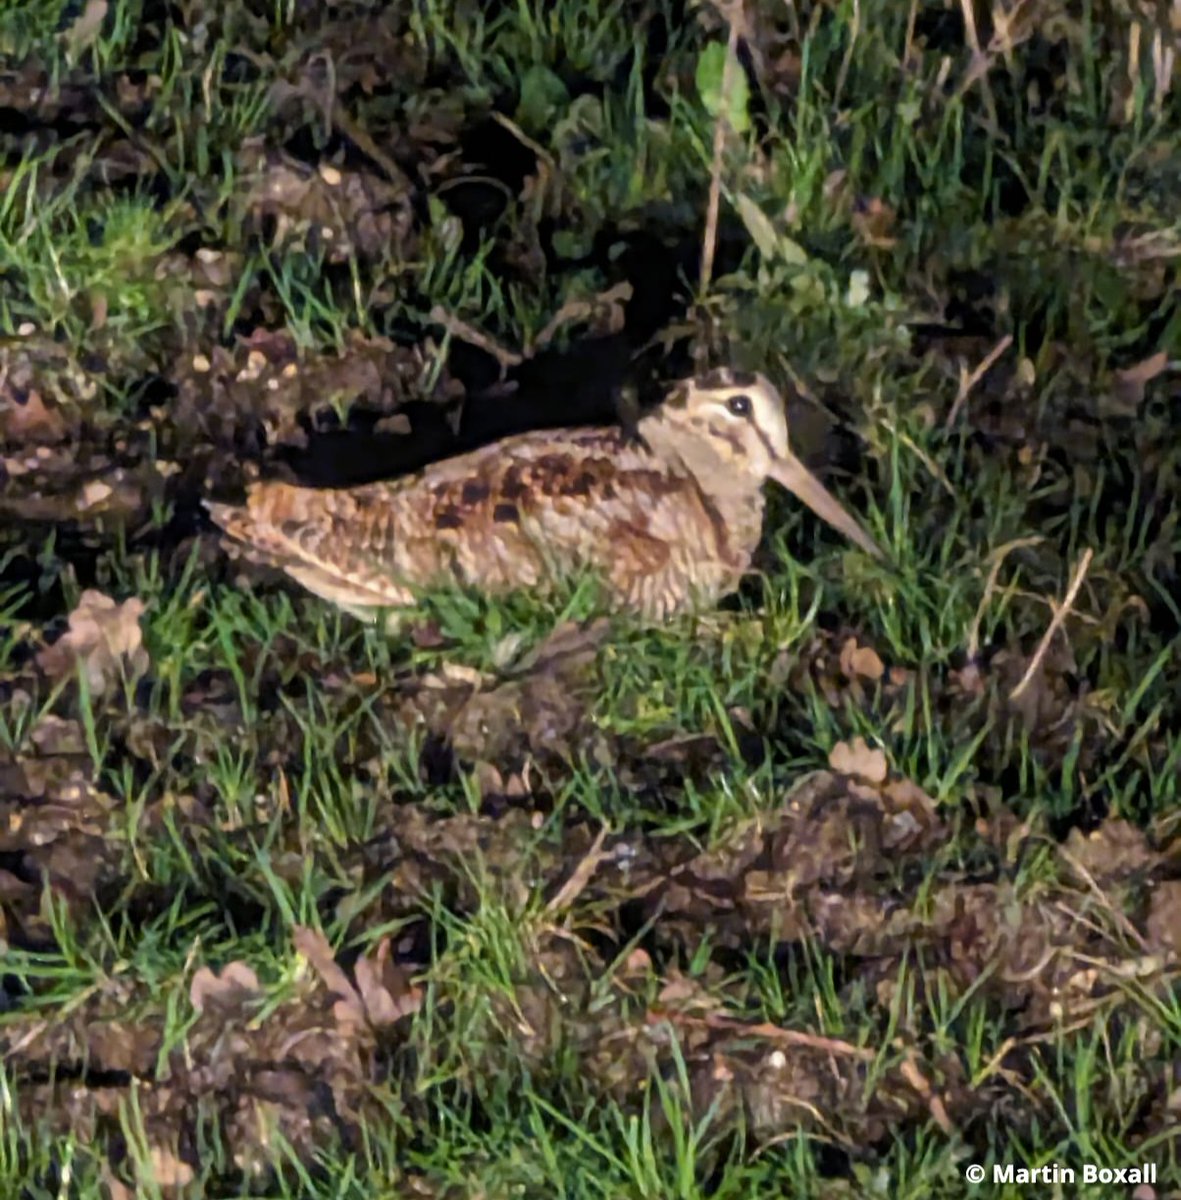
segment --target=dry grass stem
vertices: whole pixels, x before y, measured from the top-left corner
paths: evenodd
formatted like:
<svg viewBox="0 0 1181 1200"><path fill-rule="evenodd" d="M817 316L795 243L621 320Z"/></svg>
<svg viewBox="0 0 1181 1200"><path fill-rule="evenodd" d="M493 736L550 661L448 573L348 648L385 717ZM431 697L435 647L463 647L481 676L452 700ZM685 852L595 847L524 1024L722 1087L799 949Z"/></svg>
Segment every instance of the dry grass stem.
<svg viewBox="0 0 1181 1200"><path fill-rule="evenodd" d="M946 420L945 428L950 429L954 424L971 393L999 358L1011 345L1013 341L1012 335L1006 335L992 350L976 368L969 373L962 366L958 393Z"/></svg>
<svg viewBox="0 0 1181 1200"><path fill-rule="evenodd" d="M430 316L431 321L443 327L446 332L455 338L482 349L497 361L503 378L509 368L516 366L524 361L524 355L500 345L488 335L449 313L437 304L431 309Z"/></svg>
<svg viewBox="0 0 1181 1200"><path fill-rule="evenodd" d="M587 886L603 860L608 856L601 850L608 833L607 828L603 827L598 832L592 844L569 877L554 896L547 902L545 911L551 915L570 908Z"/></svg>
<svg viewBox="0 0 1181 1200"><path fill-rule="evenodd" d="M1062 603L1055 607L1051 620L1022 678L1010 694L1010 700L1015 701L1022 695L1036 674L1049 649L1053 636L1063 623L1073 604L1084 580L1094 553L1092 549L1087 548L1081 557Z"/></svg>
<svg viewBox="0 0 1181 1200"><path fill-rule="evenodd" d="M702 251L699 287L699 295L703 298L708 294L713 272L721 196L721 180L726 136L729 128L728 113L734 73L737 62L740 0L734 0L727 15L728 33L726 56L723 68L719 109L714 129L710 183Z"/></svg>

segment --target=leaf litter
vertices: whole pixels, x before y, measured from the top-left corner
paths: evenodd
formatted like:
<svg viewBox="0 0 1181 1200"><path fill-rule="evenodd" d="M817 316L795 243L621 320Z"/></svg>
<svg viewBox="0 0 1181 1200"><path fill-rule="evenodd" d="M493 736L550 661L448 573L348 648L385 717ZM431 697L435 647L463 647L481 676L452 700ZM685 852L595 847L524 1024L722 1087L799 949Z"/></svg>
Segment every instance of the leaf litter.
<svg viewBox="0 0 1181 1200"><path fill-rule="evenodd" d="M1130 1140L1175 1155L1175 1039L1168 1020L1181 962L1181 849L1167 791L1176 767L1175 665L1152 643L1176 580L1175 424L1158 410L1175 392L1175 230L1162 228L1135 165L1136 220L1077 237L1027 198L938 248L907 191L857 174L834 128L817 193L769 194L775 155L751 151L728 232L763 247L759 292L780 296L821 405L860 407L870 476L911 451L922 468L898 483L943 521L960 500L971 570L946 563L896 604L929 615L961 573L977 583L961 622L905 625L870 585L836 592L848 623L773 637L774 622L748 614L682 635L692 647L605 715L600 702L651 649L605 619L490 632L479 666L430 614L385 658L358 634L328 639L249 570L263 604L225 618L229 573L194 516L196 496L291 466L331 436L390 434L417 454L433 409L456 428L527 360L543 362L583 327L641 357L655 340L685 351L685 329L779 353L785 327L760 328L760 298L721 275L706 332L669 307L648 315L651 265L623 270L637 223L671 240L680 210L636 168L625 185L594 172L628 151L607 86L579 77L574 47L528 77L545 82L482 149L495 81L467 79L457 30L424 38L401 6L292 6L284 33L244 10L169 17L200 60L200 103L246 124L251 86L271 105L260 136L210 130L222 159L168 214L178 236L131 278L155 307L138 333L108 279L41 310L0 275L15 326L0 343L0 500L11 545L40 584L63 554L62 602L29 603L7 631L0 690L0 929L5 965L0 1041L20 1122L94 1147L110 1196L206 1184L215 1129L221 1175L265 1191L288 1153L306 1165L390 1127L421 1145L458 1095L475 1129L493 1119L502 1085L569 1113L612 1105L667 1149L687 1128L711 1131L697 1170L706 1179L740 1134L755 1160L800 1137L841 1153L825 1170L826 1194L856 1194L858 1174L929 1134L975 1152L1061 1130L1071 1054L1113 1030L1140 1029L1137 1059L1095 1103L1132 1116ZM55 35L67 58L48 73L34 56L0 75L0 104L47 155L37 177L18 176L8 131L0 177L47 213L116 185L169 191L169 166L199 152L192 113L159 121L160 75L117 66L98 79L115 5L87 3ZM897 50L905 113L918 129L954 96L981 126L1040 90L1054 53L1070 64L1042 102L1053 113L1078 103L1078 24L1058 5L1036 20L974 32L921 5ZM741 116L760 138L784 98L803 105L804 52L824 46L824 6L744 6ZM694 19L714 40L632 87L704 84L712 109L730 11L706 4ZM660 101L633 134L675 197L678 147ZM835 106L853 89L864 31L820 70ZM904 346L864 334L897 320L879 292L911 307ZM857 259L857 278L826 278L834 231ZM407 1193L443 1194L441 1175L419 1168L401 1178ZM1129 54L1128 28L1110 18L1103 43ZM704 676L716 690L706 718L690 718ZM916 395L876 424L894 387ZM102 243L105 217L95 208L85 240ZM1130 119L1122 93L1107 114L1117 127ZM1078 284L1059 304L1046 280ZM71 536L99 553L71 558ZM171 958L142 958L154 938Z"/></svg>

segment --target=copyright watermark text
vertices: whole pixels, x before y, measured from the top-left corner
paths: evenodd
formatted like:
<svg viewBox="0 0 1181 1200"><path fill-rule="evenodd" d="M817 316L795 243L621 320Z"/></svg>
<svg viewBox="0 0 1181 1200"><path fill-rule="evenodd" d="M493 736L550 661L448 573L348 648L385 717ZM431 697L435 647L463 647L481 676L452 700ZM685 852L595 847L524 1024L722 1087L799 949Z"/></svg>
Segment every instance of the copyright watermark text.
<svg viewBox="0 0 1181 1200"><path fill-rule="evenodd" d="M997 1163L988 1168L978 1164L969 1165L963 1172L969 1184L977 1185L987 1182L994 1184L1016 1183L1021 1184L1057 1184L1061 1183L1104 1184L1153 1184L1157 1182L1157 1168L1155 1163L1144 1163L1131 1167L1101 1167L1090 1163L1074 1168L1054 1163L1036 1167L1025 1167L1010 1163Z"/></svg>

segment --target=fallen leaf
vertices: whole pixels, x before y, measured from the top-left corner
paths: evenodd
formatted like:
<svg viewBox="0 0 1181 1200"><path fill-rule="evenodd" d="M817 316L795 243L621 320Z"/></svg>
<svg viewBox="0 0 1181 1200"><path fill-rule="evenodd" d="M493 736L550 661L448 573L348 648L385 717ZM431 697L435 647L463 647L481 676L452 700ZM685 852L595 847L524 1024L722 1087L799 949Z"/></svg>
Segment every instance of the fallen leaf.
<svg viewBox="0 0 1181 1200"><path fill-rule="evenodd" d="M829 756L829 764L834 771L860 778L871 784L881 784L886 780L888 773L888 764L886 756L882 750L869 747L863 737L858 736L851 742L838 742L832 749Z"/></svg>
<svg viewBox="0 0 1181 1200"><path fill-rule="evenodd" d="M90 294L89 298L91 307L91 318L90 331L97 331L105 327L109 310L109 301L105 294L96 290Z"/></svg>
<svg viewBox="0 0 1181 1200"><path fill-rule="evenodd" d="M38 653L36 663L55 682L73 674L78 662L85 666L90 692L100 696L117 678L136 678L147 670L150 661L142 644L143 636L139 621L145 609L144 601L132 597L120 604L97 590L89 589L82 593L78 606L69 616L69 629L58 640Z"/></svg>
<svg viewBox="0 0 1181 1200"><path fill-rule="evenodd" d="M389 963L390 941L388 937L382 940L373 956L363 955L356 964L355 972L357 983L370 1024L378 1029L395 1023L402 1017L418 1011L422 1000L422 989L408 985L403 970Z"/></svg>
<svg viewBox="0 0 1181 1200"><path fill-rule="evenodd" d="M296 926L293 935L294 948L306 958L328 990L339 998L333 1007L333 1014L343 1033L351 1033L368 1022L368 1015L364 1001L343 970L336 961L331 946L323 933L310 927Z"/></svg>
<svg viewBox="0 0 1181 1200"><path fill-rule="evenodd" d="M226 965L218 975L208 966L201 966L194 974L190 987L190 1000L197 1012L202 1012L211 1001L218 1003L245 999L261 990L256 972L244 962L235 961Z"/></svg>
<svg viewBox="0 0 1181 1200"><path fill-rule="evenodd" d="M884 663L871 647L860 647L855 638L848 638L843 645L840 654L840 667L843 674L850 679L861 677L876 681L880 680L885 672Z"/></svg>
<svg viewBox="0 0 1181 1200"><path fill-rule="evenodd" d="M70 58L76 60L82 52L92 46L98 38L108 11L108 0L87 0L85 7L79 16L61 36Z"/></svg>
<svg viewBox="0 0 1181 1200"><path fill-rule="evenodd" d="M150 1176L157 1186L165 1188L183 1187L192 1182L195 1176L193 1168L177 1156L171 1149L154 1143L149 1149Z"/></svg>
<svg viewBox="0 0 1181 1200"><path fill-rule="evenodd" d="M293 934L293 940L296 950L306 958L326 986L337 995L356 997L356 993L343 970L337 963L330 944L322 932L311 927L295 926Z"/></svg>
<svg viewBox="0 0 1181 1200"><path fill-rule="evenodd" d="M101 1175L102 1181L107 1191L108 1200L134 1200L134 1194L131 1188L116 1177L108 1162L102 1163Z"/></svg>
<svg viewBox="0 0 1181 1200"><path fill-rule="evenodd" d="M84 484L79 495L78 506L83 512L101 504L113 494L113 489L106 483L100 480L90 480Z"/></svg>

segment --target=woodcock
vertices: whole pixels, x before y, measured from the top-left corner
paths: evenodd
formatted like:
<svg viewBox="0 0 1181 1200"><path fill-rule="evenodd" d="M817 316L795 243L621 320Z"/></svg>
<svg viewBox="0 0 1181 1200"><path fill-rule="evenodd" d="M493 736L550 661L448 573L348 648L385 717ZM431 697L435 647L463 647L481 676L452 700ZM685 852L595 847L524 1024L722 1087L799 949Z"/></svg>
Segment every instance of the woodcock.
<svg viewBox="0 0 1181 1200"><path fill-rule="evenodd" d="M882 557L875 543L790 451L784 403L762 375L716 372L676 386L657 410L638 421L634 434L612 426L519 434L394 480L340 490L303 488L277 481L253 484L244 507L207 503L213 519L249 558L279 567L311 592L363 619L375 619L383 610L411 606L420 589L459 584L492 594L518 588L545 590L564 574L588 570L600 575L611 603L653 620L714 602L737 587L759 542L764 514L764 482L773 478L869 554Z"/></svg>

